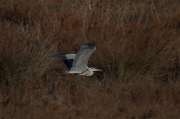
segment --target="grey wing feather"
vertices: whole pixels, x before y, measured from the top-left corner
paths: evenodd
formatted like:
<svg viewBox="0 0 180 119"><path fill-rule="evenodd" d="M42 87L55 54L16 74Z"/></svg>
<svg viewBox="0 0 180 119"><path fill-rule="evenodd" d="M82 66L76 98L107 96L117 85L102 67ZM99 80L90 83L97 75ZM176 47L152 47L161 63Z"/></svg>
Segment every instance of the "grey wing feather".
<svg viewBox="0 0 180 119"><path fill-rule="evenodd" d="M51 53L47 56L52 57L57 57L61 59L61 60L74 59L76 55L77 54L70 54L66 53L60 54L55 53Z"/></svg>
<svg viewBox="0 0 180 119"><path fill-rule="evenodd" d="M57 57L61 59L65 64L68 68L69 71L72 67L74 59L76 55L77 54L60 54L52 53L47 56L53 57Z"/></svg>
<svg viewBox="0 0 180 119"><path fill-rule="evenodd" d="M73 63L73 68L78 69L82 71L85 71L87 68L87 64L89 59L91 55L94 51L96 48L95 47L95 43L91 41L92 42L87 43L82 45L79 51L76 55Z"/></svg>

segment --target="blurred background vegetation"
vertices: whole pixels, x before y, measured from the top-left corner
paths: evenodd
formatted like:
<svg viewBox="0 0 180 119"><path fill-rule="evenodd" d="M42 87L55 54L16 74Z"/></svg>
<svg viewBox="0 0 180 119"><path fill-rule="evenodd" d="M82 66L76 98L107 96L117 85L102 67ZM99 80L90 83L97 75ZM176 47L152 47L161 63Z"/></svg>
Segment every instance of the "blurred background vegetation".
<svg viewBox="0 0 180 119"><path fill-rule="evenodd" d="M180 104L180 82L179 78L180 66L180 8L180 2L177 0L174 1L168 0L159 1L155 0L149 0L145 1L141 0L103 0L38 0L1 0L0 3L0 96L0 118L92 118L129 118L133 119L162 118L179 118ZM73 53L77 53L81 45L90 41L95 41L97 49L92 55L89 61L89 66L93 66L98 68L103 69L103 73L98 73L91 77L79 77L72 75L61 75L67 69L60 59L53 58L49 58L48 54L52 52L62 53L66 52ZM43 117L45 113L48 117ZM28 114L25 117L24 113Z"/></svg>

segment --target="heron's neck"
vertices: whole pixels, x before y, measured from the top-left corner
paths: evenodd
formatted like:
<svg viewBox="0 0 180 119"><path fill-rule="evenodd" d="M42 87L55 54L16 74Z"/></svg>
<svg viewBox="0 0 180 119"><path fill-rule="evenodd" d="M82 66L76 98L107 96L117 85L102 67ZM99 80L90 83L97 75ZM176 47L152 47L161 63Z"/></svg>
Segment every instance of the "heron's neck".
<svg viewBox="0 0 180 119"><path fill-rule="evenodd" d="M93 72L94 71L93 68L88 67L88 71Z"/></svg>

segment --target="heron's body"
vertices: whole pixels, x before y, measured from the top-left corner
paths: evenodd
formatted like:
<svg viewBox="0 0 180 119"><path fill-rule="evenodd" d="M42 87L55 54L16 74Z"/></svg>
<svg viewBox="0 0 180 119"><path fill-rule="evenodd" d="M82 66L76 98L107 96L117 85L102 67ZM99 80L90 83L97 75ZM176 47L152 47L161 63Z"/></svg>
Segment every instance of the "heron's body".
<svg viewBox="0 0 180 119"><path fill-rule="evenodd" d="M88 67L87 64L91 54L93 53L96 48L95 45L95 43L91 41L91 42L83 44L80 49L78 53L76 54L57 54L53 53L48 56L53 57L58 57L65 63L68 68L68 72L67 70L64 74L68 74L69 73L73 74L89 76L93 75L93 71L102 71L102 70L91 67Z"/></svg>
<svg viewBox="0 0 180 119"><path fill-rule="evenodd" d="M81 70L77 71L79 70L69 70L64 73L65 74L70 73L78 75L90 76L93 75L93 70L92 69L88 67L87 70L82 72Z"/></svg>

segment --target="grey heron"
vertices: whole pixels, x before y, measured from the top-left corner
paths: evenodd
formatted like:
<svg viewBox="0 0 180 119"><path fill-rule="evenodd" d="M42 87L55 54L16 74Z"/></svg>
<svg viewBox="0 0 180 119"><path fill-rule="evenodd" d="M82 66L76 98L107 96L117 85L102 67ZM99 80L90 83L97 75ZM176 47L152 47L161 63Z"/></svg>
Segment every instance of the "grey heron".
<svg viewBox="0 0 180 119"><path fill-rule="evenodd" d="M97 69L93 67L89 67L87 66L88 62L88 61L92 53L96 50L95 44L92 40L91 42L83 44L77 54L60 54L52 53L48 55L51 57L57 57L61 59L66 65L68 67L68 71L67 71L62 74L69 74L67 73L79 75L92 76L94 71L102 71L101 69Z"/></svg>

